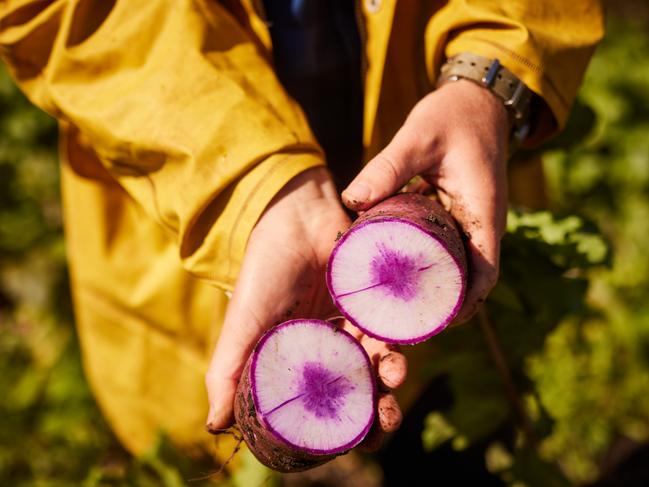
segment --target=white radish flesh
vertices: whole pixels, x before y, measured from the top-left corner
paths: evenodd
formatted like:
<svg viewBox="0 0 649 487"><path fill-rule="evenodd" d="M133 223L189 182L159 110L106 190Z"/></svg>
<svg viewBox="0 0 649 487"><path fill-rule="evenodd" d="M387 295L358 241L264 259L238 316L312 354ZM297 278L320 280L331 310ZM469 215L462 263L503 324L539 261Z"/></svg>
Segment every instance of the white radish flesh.
<svg viewBox="0 0 649 487"><path fill-rule="evenodd" d="M339 240L330 257L327 276L329 290L339 310L353 323L369 335L386 342L408 344L421 342L441 331L452 321L462 305L466 284L466 263L460 236L450 216L438 203L420 195L407 193L395 196L377 205L363 214Z"/></svg>
<svg viewBox="0 0 649 487"><path fill-rule="evenodd" d="M239 425L250 448L260 461L279 471L295 471L314 466L345 452L360 443L373 423L375 411L375 380L367 353L351 335L328 322L317 320L292 320L276 327L263 336L257 345L243 374L236 397L235 414Z"/></svg>

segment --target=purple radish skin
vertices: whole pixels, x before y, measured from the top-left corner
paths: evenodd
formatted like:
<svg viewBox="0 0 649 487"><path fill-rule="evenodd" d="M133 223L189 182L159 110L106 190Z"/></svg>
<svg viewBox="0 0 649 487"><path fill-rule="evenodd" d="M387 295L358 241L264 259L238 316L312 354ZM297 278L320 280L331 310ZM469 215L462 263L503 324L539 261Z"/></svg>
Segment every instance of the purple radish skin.
<svg viewBox="0 0 649 487"><path fill-rule="evenodd" d="M450 214L436 201L415 193L402 193L387 199L362 214L338 241L329 259L327 270L327 286L336 306L348 320L368 335L388 343L411 344L422 342L443 330L459 312L465 295L467 270L466 257L460 234Z"/></svg>
<svg viewBox="0 0 649 487"><path fill-rule="evenodd" d="M258 342L245 367L236 392L234 409L236 421L249 448L260 462L279 472L296 472L318 466L346 452L361 442L369 431L374 421L376 405L376 381L369 358L362 347L350 334L328 322L317 320L290 320L268 331Z"/></svg>

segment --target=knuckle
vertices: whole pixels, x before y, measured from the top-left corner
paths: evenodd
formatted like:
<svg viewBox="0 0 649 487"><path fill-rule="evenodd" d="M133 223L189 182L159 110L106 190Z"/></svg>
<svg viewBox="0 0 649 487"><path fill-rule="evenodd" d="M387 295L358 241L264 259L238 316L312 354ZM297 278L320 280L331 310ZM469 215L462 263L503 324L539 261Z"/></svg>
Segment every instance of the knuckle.
<svg viewBox="0 0 649 487"><path fill-rule="evenodd" d="M405 380L407 373L407 362L405 358L401 353L392 352L382 358L379 365L379 375L382 382L385 386L392 389L399 387Z"/></svg>
<svg viewBox="0 0 649 487"><path fill-rule="evenodd" d="M379 418L381 429L386 432L391 432L397 430L401 424L403 418L402 413L394 396L390 394L390 395L383 396L379 402Z"/></svg>

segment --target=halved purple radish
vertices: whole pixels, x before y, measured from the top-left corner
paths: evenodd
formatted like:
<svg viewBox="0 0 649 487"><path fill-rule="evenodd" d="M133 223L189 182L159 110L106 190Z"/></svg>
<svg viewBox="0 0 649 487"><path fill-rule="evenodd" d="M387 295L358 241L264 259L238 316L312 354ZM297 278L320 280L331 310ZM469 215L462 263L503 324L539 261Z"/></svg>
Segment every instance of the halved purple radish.
<svg viewBox="0 0 649 487"><path fill-rule="evenodd" d="M337 307L347 319L367 334L385 342L407 344L419 343L442 331L455 317L464 299L467 272L466 259L460 235L451 216L439 203L417 193L402 193L385 200L362 214L338 241L329 259L327 273L327 285Z"/></svg>
<svg viewBox="0 0 649 487"><path fill-rule="evenodd" d="M361 442L368 432L374 420L376 396L375 378L366 352L355 338L345 331L326 321L314 320L291 320L271 329L260 339L246 365L235 396L235 418L250 449L261 462L277 471L294 472L317 466L349 450Z"/></svg>

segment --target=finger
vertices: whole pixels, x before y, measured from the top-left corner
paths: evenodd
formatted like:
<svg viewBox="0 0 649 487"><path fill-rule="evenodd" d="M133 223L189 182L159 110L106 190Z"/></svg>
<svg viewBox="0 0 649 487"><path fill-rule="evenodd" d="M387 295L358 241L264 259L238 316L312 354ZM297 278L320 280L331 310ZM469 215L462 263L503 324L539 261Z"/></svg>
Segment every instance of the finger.
<svg viewBox="0 0 649 487"><path fill-rule="evenodd" d="M468 246L470 251L471 269L469 279L470 284L467 290L464 303L460 311L454 320L454 324L459 324L467 321L473 317L484 302L497 281L499 272L498 269L498 250L495 249L490 252L485 252L479 248L471 241Z"/></svg>
<svg viewBox="0 0 649 487"><path fill-rule="evenodd" d="M417 138L418 132L411 130L407 122L395 136L388 146L370 161L343 192L342 197L344 203L348 208L356 211L365 210L384 199L394 194L412 178L416 175L430 167L436 158L436 151L429 145L426 149L424 158L419 147L421 144Z"/></svg>
<svg viewBox="0 0 649 487"><path fill-rule="evenodd" d="M357 341L361 342L361 343L371 357L371 353L367 349L363 341L366 337L362 331L357 327L352 324L352 323L345 319L342 324L342 328L354 337Z"/></svg>
<svg viewBox="0 0 649 487"><path fill-rule="evenodd" d="M407 374L407 361L404 355L396 351L392 351L380 357L378 365L378 378L384 386L390 389L395 389L402 385L405 381Z"/></svg>
<svg viewBox="0 0 649 487"><path fill-rule="evenodd" d="M402 413L394 394L381 394L378 401L378 425L380 430L386 433L390 433L396 431L402 423Z"/></svg>
<svg viewBox="0 0 649 487"><path fill-rule="evenodd" d="M229 306L220 336L214 351L206 377L206 385L210 407L207 420L207 430L213 432L230 426L234 420L233 413L233 403L238 382L246 362L258 339L265 330L261 323L247 311L248 307L239 306L236 292Z"/></svg>
<svg viewBox="0 0 649 487"><path fill-rule="evenodd" d="M388 344L382 341L369 337L346 320L343 328L362 343L361 344L368 354L381 385L386 388L393 389L402 385L406 378L407 374L407 361L404 355L400 353L398 345L392 344Z"/></svg>
<svg viewBox="0 0 649 487"><path fill-rule="evenodd" d="M470 165L478 172L477 176L466 182L461 191L449 191L440 195L442 201L448 208L467 238L467 242L469 275L467 277L468 286L463 305L455 320L456 325L472 317L485 299L497 281L499 265L500 245L506 222L506 203L507 199L504 175L494 170L491 163L475 157L475 163Z"/></svg>
<svg viewBox="0 0 649 487"><path fill-rule="evenodd" d="M466 245L469 260L468 265L469 274L467 278L468 285L463 304L454 321L455 324L462 323L470 319L477 311L479 307L486 299L489 293L498 280L499 269L500 236L492 224L485 223L483 227L478 228L474 225L471 227L471 222L481 221L478 216L474 217L469 216L469 221L465 220L458 223L466 228L474 228Z"/></svg>
<svg viewBox="0 0 649 487"><path fill-rule="evenodd" d="M377 415L371 429L363 441L359 446L360 449L367 452L373 452L379 449L385 437L385 433L390 433L395 431L400 427L402 420L402 413L395 398L392 394L382 394L379 398L377 405Z"/></svg>

